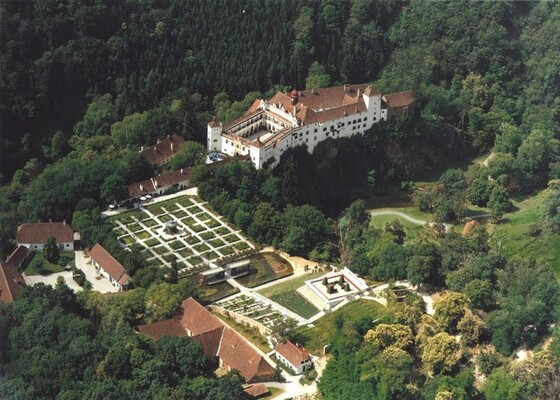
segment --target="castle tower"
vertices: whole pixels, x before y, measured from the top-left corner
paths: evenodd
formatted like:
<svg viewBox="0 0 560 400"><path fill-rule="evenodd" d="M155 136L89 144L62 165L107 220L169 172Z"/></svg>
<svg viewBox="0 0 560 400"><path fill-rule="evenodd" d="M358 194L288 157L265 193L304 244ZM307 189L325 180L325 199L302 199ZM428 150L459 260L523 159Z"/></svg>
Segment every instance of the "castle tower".
<svg viewBox="0 0 560 400"><path fill-rule="evenodd" d="M216 151L221 152L222 148L222 140L221 136L222 132L222 127L221 123L217 122L215 115L208 124L207 129L207 147L209 151Z"/></svg>
<svg viewBox="0 0 560 400"><path fill-rule="evenodd" d="M293 105L297 104L299 95L298 91L295 88L291 91L290 96L291 100L291 104Z"/></svg>

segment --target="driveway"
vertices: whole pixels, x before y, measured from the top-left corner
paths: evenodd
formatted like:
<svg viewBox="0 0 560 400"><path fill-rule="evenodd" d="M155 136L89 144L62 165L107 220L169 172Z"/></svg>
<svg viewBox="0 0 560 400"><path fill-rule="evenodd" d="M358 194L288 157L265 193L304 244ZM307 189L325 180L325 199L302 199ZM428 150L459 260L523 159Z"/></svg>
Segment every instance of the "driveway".
<svg viewBox="0 0 560 400"><path fill-rule="evenodd" d="M91 263L91 259L87 256L86 256L84 251L75 251L75 257L76 267L85 272L86 278L92 285L92 290L98 291L102 293L111 293L118 292L118 289L113 286L108 279L99 275L98 271L95 268Z"/></svg>
<svg viewBox="0 0 560 400"><path fill-rule="evenodd" d="M68 287L70 287L75 293L84 289L76 283L72 277L72 271L62 271L64 272L55 273L47 275L32 275L28 276L24 274L23 276L24 280L28 286L32 286L39 283L43 283L54 287L56 285L58 277L63 277Z"/></svg>
<svg viewBox="0 0 560 400"><path fill-rule="evenodd" d="M76 267L84 271L87 280L91 282L92 286L92 290L98 291L102 293L118 292L118 289L111 284L108 279L100 276L95 268L90 262L90 258L86 256L83 251L75 251L75 259ZM40 282L48 285L55 286L59 276L63 277L68 287L69 287L76 292L83 290L74 280L72 271L62 271L64 272L55 273L48 275L39 275L23 276L27 285L32 286Z"/></svg>

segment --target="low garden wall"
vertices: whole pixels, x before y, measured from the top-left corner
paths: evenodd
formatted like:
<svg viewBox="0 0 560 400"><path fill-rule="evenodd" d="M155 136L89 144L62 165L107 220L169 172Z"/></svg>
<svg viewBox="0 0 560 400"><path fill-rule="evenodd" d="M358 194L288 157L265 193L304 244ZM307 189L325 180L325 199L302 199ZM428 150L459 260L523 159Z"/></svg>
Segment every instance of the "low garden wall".
<svg viewBox="0 0 560 400"><path fill-rule="evenodd" d="M248 325L255 328L259 330L259 332L262 336L266 336L272 333L271 329L256 321L252 319L226 309L220 306L214 305L210 305L208 308L209 310L217 312L226 317L232 319L236 322L244 325Z"/></svg>

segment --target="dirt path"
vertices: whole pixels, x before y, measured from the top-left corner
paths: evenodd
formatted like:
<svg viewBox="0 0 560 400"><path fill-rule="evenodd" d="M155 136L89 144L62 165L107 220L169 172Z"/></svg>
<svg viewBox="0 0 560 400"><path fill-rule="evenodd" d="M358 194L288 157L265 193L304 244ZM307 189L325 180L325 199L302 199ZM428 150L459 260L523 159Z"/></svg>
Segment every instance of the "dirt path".
<svg viewBox="0 0 560 400"><path fill-rule="evenodd" d="M481 164L486 167L488 167L489 162L494 158L495 154L495 153L492 152Z"/></svg>
<svg viewBox="0 0 560 400"><path fill-rule="evenodd" d="M410 222L414 224L420 225L424 225L428 223L428 221L414 218L405 213L395 210L370 210L370 215L373 217L383 215L393 215L401 217Z"/></svg>

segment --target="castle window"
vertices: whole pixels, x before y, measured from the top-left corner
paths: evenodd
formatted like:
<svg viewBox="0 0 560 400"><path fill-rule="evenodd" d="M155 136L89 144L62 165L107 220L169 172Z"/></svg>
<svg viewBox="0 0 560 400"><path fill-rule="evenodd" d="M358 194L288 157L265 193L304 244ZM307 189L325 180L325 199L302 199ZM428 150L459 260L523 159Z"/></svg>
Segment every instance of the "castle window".
<svg viewBox="0 0 560 400"><path fill-rule="evenodd" d="M365 116L364 121L367 121L367 117L366 118Z"/></svg>
<svg viewBox="0 0 560 400"><path fill-rule="evenodd" d="M323 130L324 133L327 129L327 127L324 127Z"/></svg>
<svg viewBox="0 0 560 400"><path fill-rule="evenodd" d="M314 133L318 133L316 132L318 131L316 127L314 130Z"/></svg>

